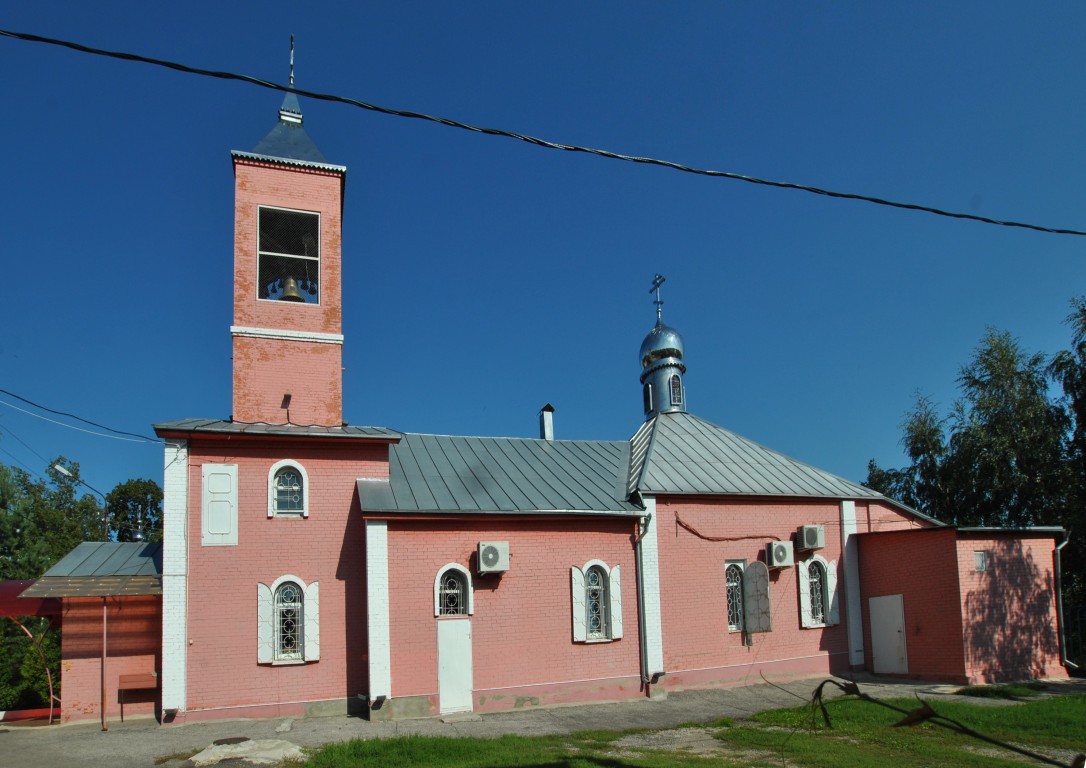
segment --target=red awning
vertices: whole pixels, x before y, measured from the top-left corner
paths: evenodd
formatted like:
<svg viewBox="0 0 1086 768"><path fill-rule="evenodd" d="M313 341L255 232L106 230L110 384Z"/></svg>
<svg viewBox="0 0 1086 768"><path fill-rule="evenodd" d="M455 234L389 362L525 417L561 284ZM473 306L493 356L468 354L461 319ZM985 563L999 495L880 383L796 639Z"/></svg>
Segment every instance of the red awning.
<svg viewBox="0 0 1086 768"><path fill-rule="evenodd" d="M37 616L41 617L61 614L61 601L54 598L34 598L20 599L19 595L36 582L32 580L18 580L16 581L0 581L0 616Z"/></svg>

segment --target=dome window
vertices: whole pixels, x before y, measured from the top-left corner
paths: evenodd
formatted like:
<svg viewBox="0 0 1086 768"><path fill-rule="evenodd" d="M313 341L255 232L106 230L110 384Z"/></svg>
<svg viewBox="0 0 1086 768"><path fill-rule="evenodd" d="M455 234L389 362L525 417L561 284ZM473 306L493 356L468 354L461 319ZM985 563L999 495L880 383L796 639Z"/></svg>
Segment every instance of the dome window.
<svg viewBox="0 0 1086 768"><path fill-rule="evenodd" d="M669 382L670 390L670 395L671 405L676 406L683 404L682 384L679 375L672 375Z"/></svg>

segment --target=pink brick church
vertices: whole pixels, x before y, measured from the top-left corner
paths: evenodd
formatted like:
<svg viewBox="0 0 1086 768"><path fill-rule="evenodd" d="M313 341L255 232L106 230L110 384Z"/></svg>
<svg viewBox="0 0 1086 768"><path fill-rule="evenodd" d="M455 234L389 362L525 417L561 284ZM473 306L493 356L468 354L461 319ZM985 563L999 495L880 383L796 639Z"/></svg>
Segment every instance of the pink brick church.
<svg viewBox="0 0 1086 768"><path fill-rule="evenodd" d="M644 420L628 440L568 441L554 439L551 407L541 410L538 438L443 437L344 424L342 409L341 213L346 168L327 162L306 133L297 99L289 94L274 128L251 152L232 152L235 181L233 399L231 419L184 419L155 425L165 448L165 538L162 556L158 708L167 723L226 717L360 711L377 720L667 695L667 691L858 671L961 682L1064 676L1057 580L1062 529L982 530L947 527L866 488L793 460L687 412L683 340L658 315L639 352ZM64 698L98 700L66 684ZM637 401L631 364L630 405Z"/></svg>

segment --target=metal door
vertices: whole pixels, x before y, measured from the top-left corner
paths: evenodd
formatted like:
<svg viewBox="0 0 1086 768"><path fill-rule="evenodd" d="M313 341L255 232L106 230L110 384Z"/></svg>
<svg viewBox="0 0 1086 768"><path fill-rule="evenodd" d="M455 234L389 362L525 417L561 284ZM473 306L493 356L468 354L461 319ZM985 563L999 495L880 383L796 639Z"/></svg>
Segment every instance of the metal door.
<svg viewBox="0 0 1086 768"><path fill-rule="evenodd" d="M473 711L473 701L472 697L473 677L471 631L471 621L467 618L457 619L443 619L438 621L438 672L439 706L441 714Z"/></svg>
<svg viewBox="0 0 1086 768"><path fill-rule="evenodd" d="M872 638L873 670L876 674L908 674L903 601L903 596L898 594L886 596L869 598L869 612Z"/></svg>

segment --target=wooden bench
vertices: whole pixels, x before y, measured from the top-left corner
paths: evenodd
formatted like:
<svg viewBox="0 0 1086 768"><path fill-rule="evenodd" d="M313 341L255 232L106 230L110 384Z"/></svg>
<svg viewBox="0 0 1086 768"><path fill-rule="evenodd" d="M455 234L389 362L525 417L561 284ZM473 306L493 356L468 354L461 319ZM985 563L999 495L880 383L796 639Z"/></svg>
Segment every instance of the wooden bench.
<svg viewBox="0 0 1086 768"><path fill-rule="evenodd" d="M154 672L149 673L125 674L119 676L118 687L120 706L121 721L123 722L123 715L125 699L124 692L131 690L148 690L152 689L157 690L158 686L158 675Z"/></svg>

